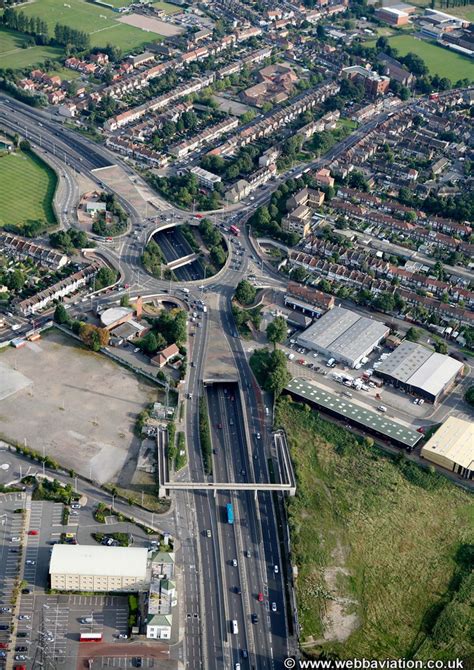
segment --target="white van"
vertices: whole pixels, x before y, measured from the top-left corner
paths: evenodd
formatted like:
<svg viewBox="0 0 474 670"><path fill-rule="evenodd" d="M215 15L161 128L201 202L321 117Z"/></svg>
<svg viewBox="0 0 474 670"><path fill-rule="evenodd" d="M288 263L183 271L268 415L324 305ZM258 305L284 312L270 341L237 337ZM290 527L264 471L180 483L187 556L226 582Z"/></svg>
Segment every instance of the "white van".
<svg viewBox="0 0 474 670"><path fill-rule="evenodd" d="M231 622L231 626L232 634L237 635L238 633L238 624L237 620L232 620Z"/></svg>

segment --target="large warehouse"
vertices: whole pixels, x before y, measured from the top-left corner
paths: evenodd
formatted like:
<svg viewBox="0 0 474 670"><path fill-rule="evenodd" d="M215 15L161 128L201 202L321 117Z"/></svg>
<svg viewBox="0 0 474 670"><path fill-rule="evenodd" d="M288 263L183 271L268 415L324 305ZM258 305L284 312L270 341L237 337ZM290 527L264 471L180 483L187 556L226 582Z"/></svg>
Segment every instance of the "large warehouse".
<svg viewBox="0 0 474 670"><path fill-rule="evenodd" d="M462 363L448 356L436 353L422 345L416 344L405 340L395 351L390 354L386 360L381 363L377 370L376 374L387 382L434 403L438 401L441 396L449 391L458 376L462 373L463 367Z"/></svg>
<svg viewBox="0 0 474 670"><path fill-rule="evenodd" d="M353 368L378 345L389 333L389 329L385 324L340 307L337 307L328 312L300 335L297 340L299 345L318 352L326 356Z"/></svg>
<svg viewBox="0 0 474 670"><path fill-rule="evenodd" d="M55 590L68 591L107 592L118 591L127 592L142 591L148 589L150 578L147 563L148 550L145 548L118 547L58 544L53 547L50 563L50 574L51 588Z"/></svg>
<svg viewBox="0 0 474 670"><path fill-rule="evenodd" d="M421 453L422 457L467 479L474 479L474 423L450 416L422 448Z"/></svg>

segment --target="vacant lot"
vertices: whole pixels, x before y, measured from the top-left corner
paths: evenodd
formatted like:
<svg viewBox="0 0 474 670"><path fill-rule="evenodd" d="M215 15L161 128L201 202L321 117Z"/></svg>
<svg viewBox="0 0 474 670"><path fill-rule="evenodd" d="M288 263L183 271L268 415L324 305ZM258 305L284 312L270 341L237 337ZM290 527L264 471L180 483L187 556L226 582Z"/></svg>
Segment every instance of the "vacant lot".
<svg viewBox="0 0 474 670"><path fill-rule="evenodd" d="M466 78L474 81L474 63L468 58L455 53L444 48L416 38L410 35L399 35L389 38L390 45L398 50L399 55L405 55L409 52L415 53L423 59L429 69L431 74L437 74L442 77L447 77L454 83L460 79Z"/></svg>
<svg viewBox="0 0 474 670"><path fill-rule="evenodd" d="M22 225L29 220L41 220L53 225L56 221L52 207L52 201L57 181L56 175L41 159L31 152L26 153L20 151L6 155L0 156L0 227L6 224Z"/></svg>
<svg viewBox="0 0 474 670"><path fill-rule="evenodd" d="M139 28L156 35L169 37L170 36L175 36L183 33L184 29L179 26L158 19L137 14L130 14L119 19L121 23Z"/></svg>
<svg viewBox="0 0 474 670"><path fill-rule="evenodd" d="M0 422L2 435L8 439L27 444L41 453L43 449L62 464L86 476L90 475L100 482L108 482L119 473L138 447L133 431L137 416L147 403L157 399L155 388L104 357L78 347L73 340L56 331L51 331L45 338L20 350L9 349L2 354L2 364L23 374L31 383L27 386L24 380L18 386L18 391L0 400ZM3 368L2 377L8 377L8 369Z"/></svg>
<svg viewBox="0 0 474 670"><path fill-rule="evenodd" d="M471 497L440 476L422 470L414 464L391 459L374 448L358 442L353 434L323 419L309 408L284 399L279 404L275 423L286 429L295 466L298 484L297 495L289 500L289 518L293 541L293 561L298 565L297 594L303 645L308 651L324 650L344 658L397 658L423 655L423 649L429 649L430 657L442 656L433 632L444 605L453 598L447 592L453 574L464 569L465 550L473 541ZM467 630L469 616L462 614L461 623L455 611L448 626L435 634L444 637L443 650L452 658L472 652Z"/></svg>
<svg viewBox="0 0 474 670"><path fill-rule="evenodd" d="M23 35L2 26L0 29L0 69L20 69L32 66L41 63L48 58L57 58L63 51L55 47L41 46L22 48L27 38Z"/></svg>
<svg viewBox="0 0 474 670"><path fill-rule="evenodd" d="M106 46L109 42L121 48L125 51L131 51L155 40L153 35L134 27L125 25L117 21L121 15L107 8L81 0L69 0L65 2L61 0L37 0L21 7L22 11L29 16L38 16L48 23L50 33L54 35L54 26L58 23L90 33L91 46Z"/></svg>

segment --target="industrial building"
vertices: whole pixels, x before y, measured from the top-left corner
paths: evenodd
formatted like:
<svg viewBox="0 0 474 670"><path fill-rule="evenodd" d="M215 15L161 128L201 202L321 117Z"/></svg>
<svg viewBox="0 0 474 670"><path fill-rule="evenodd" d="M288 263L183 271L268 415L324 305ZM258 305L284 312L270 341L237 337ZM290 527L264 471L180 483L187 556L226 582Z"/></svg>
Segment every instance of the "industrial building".
<svg viewBox="0 0 474 670"><path fill-rule="evenodd" d="M299 336L297 341L299 345L318 352L354 368L365 357L385 338L389 335L390 329L383 323L360 315L344 308L338 307L328 312Z"/></svg>
<svg viewBox="0 0 474 670"><path fill-rule="evenodd" d="M462 363L448 356L436 353L420 344L405 341L377 367L376 374L386 382L433 403L437 402L444 394L448 393L458 376L462 374L463 367Z"/></svg>
<svg viewBox="0 0 474 670"><path fill-rule="evenodd" d="M309 402L328 414L360 428L387 442L412 450L422 437L420 433L372 410L366 409L360 405L349 401L335 394L327 392L302 378L294 378L285 386L285 391L291 395L297 400Z"/></svg>
<svg viewBox="0 0 474 670"><path fill-rule="evenodd" d="M49 569L51 589L62 591L111 592L129 592L144 591L148 589L150 581L150 576L147 564L148 550L144 548L58 544L53 547Z"/></svg>
<svg viewBox="0 0 474 670"><path fill-rule="evenodd" d="M445 422L435 433L423 447L421 451L422 457L438 465L467 479L473 479L474 475L474 423L451 416Z"/></svg>

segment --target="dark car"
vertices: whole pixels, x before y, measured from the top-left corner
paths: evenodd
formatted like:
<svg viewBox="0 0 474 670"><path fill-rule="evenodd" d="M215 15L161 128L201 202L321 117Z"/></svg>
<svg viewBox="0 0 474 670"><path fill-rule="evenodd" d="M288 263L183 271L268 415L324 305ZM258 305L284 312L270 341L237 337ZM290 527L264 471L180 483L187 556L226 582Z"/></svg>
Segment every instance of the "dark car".
<svg viewBox="0 0 474 670"><path fill-rule="evenodd" d="M21 593L24 594L30 594L31 592L31 590L27 588L25 588L21 590Z"/></svg>
<svg viewBox="0 0 474 670"><path fill-rule="evenodd" d="M142 667L142 658L140 657L135 657L132 659L132 663L133 667L140 668Z"/></svg>
<svg viewBox="0 0 474 670"><path fill-rule="evenodd" d="M257 614L253 613L251 616L251 620L253 624L257 624L259 620L259 618Z"/></svg>
<svg viewBox="0 0 474 670"><path fill-rule="evenodd" d="M0 630L9 630L10 628L10 626L9 625L1 624L0 626Z"/></svg>
<svg viewBox="0 0 474 670"><path fill-rule="evenodd" d="M241 588L237 586L234 588L234 592L238 595L241 595L242 593Z"/></svg>
<svg viewBox="0 0 474 670"><path fill-rule="evenodd" d="M16 646L15 649L16 652L20 652L27 651L28 649L28 647L23 645L18 645L20 646Z"/></svg>
<svg viewBox="0 0 474 670"><path fill-rule="evenodd" d="M19 631L21 632L17 632L17 637L20 638L26 638L28 635L29 634L25 631Z"/></svg>

